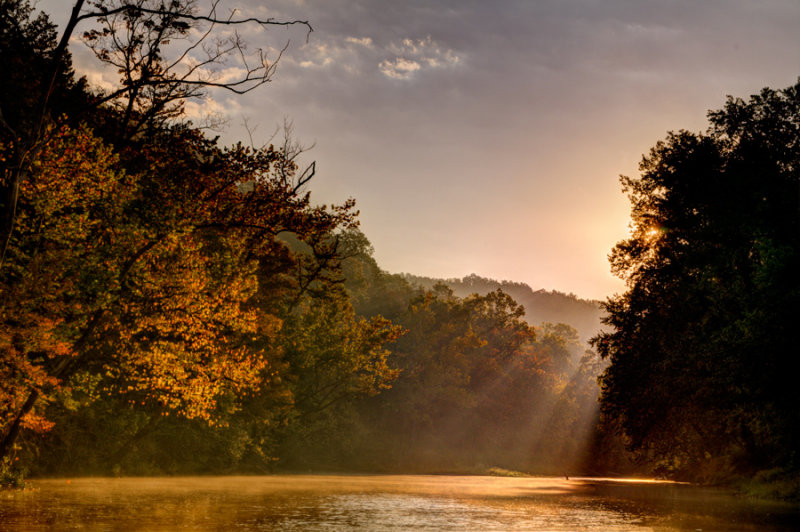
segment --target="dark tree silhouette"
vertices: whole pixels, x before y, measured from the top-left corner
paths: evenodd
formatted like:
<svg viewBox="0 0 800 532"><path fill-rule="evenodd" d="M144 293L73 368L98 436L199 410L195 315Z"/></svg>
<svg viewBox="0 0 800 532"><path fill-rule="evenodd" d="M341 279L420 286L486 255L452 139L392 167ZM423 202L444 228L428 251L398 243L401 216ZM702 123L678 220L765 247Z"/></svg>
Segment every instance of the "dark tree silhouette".
<svg viewBox="0 0 800 532"><path fill-rule="evenodd" d="M615 246L610 258L613 271L627 281L627 292L606 302L607 322L613 329L594 338L598 352L612 362L602 378L603 412L618 422L635 450L662 471L687 478L711 481L774 467L798 468L800 394L793 369L796 356L795 315L800 296L800 83L781 91L766 89L747 100L729 98L723 109L709 113L710 127L706 134L675 132L654 147L641 164L641 177L621 179L632 205L633 236Z"/></svg>

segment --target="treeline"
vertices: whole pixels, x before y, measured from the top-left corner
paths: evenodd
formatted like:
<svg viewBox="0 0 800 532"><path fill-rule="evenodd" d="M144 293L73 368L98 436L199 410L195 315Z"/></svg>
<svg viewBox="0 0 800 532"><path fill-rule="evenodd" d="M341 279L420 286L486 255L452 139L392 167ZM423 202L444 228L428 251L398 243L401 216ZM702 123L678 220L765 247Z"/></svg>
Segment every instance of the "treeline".
<svg viewBox="0 0 800 532"><path fill-rule="evenodd" d="M472 274L462 278L438 279L408 274L402 274L410 283L426 288L431 288L438 283L443 283L453 290L455 296L466 297L472 294L486 295L490 292L500 289L511 296L525 308L525 319L532 324L547 322L568 323L577 330L581 341L587 342L603 328L602 321L604 314L600 301L582 299L573 294L567 294L554 290L550 291L542 289L533 290L528 284L506 280L500 281Z"/></svg>
<svg viewBox="0 0 800 532"><path fill-rule="evenodd" d="M268 63L224 84L206 73L247 51L236 38L211 49L201 39L240 21L198 17L189 1L115 0L92 2L82 12L79 0L61 40L45 15L36 15L26 0L0 0L0 68L2 72L0 148L2 227L0 283L0 467L5 482L13 482L22 468L38 475L268 472L273 470L476 471L493 466L561 474L584 467L583 444L595 427L598 357L583 350L573 327L562 324L533 327L523 319L524 310L503 290L460 298L444 285L423 289L378 268L366 238L358 231L353 201L337 206L314 206L307 189L314 170L297 168L295 145L221 147L181 114L186 101L212 86L242 91L266 82L275 70ZM101 92L74 75L66 45L76 24L93 24L82 36L101 60L120 71L119 86ZM184 42L186 54L205 52L202 75L167 56L169 41ZM278 21L248 21L266 27Z"/></svg>
<svg viewBox="0 0 800 532"><path fill-rule="evenodd" d="M282 347L274 353L275 363L257 391L245 397L229 398L205 419L190 419L182 412L169 413L132 404L111 395L88 396L79 383L47 405L46 416L54 425L44 433L28 432L22 439L18 456L33 475L124 474L257 473L284 471L329 471L485 473L493 468L557 475L596 472L600 466L623 472L632 467L618 442L598 435L597 377L602 367L598 357L584 349L571 326L546 324L533 328L522 319L523 309L501 291L459 299L443 284L427 290L410 285L402 276L387 274L376 265L364 236L352 230L340 236L343 248L351 251L342 262L345 292L337 302L308 300L308 309L294 311L275 334ZM362 334L349 320L364 324L380 320L398 339L380 345L380 373L362 349L350 355L351 344ZM593 440L605 446L602 463L591 455Z"/></svg>

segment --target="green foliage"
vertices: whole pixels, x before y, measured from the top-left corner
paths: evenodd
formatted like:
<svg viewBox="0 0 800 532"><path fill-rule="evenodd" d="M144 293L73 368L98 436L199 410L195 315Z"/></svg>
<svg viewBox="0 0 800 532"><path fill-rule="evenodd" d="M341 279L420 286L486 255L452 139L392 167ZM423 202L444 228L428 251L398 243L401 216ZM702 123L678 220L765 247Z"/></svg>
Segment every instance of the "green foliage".
<svg viewBox="0 0 800 532"><path fill-rule="evenodd" d="M24 488L26 484L24 479L26 474L26 470L18 468L11 456L6 456L1 458L0 459L0 490L7 488L19 489Z"/></svg>
<svg viewBox="0 0 800 532"><path fill-rule="evenodd" d="M390 360L402 371L391 388L378 396L358 402L358 429L364 434L353 443L359 448L353 467L366 470L484 472L488 463L515 469L546 471L554 448L562 449L578 426L594 426L583 412L568 417L558 434L548 432L547 421L560 396L566 401L563 412L578 403L567 400L578 388L565 389L569 376L575 369L570 362L576 349L581 350L575 330L565 325L544 324L539 331L523 321L524 310L509 296L501 291L460 299L442 284L422 293L412 289L402 277L367 270L368 281L360 296L364 309L385 300L385 294L406 295L405 312L398 312L393 302L393 320L408 331L396 342ZM577 441L564 456L558 472L576 465L581 443ZM594 388L596 397L596 384L590 379L587 386Z"/></svg>
<svg viewBox="0 0 800 532"><path fill-rule="evenodd" d="M486 474L490 476L507 477L525 477L529 475L518 471L516 471L495 467L487 469Z"/></svg>
<svg viewBox="0 0 800 532"><path fill-rule="evenodd" d="M611 332L601 334L593 340L599 352L612 363L601 378L604 414L616 420L633 447L659 471L683 478L716 481L776 466L798 467L796 451L800 446L800 397L791 368L795 351L793 312L800 302L800 210L797 203L800 196L800 84L781 91L764 90L747 101L730 98L723 109L709 114L711 126L706 134L673 133L655 146L641 164L642 177L621 180L632 204L632 237L618 244L611 255L612 270L628 282L627 292L605 303Z"/></svg>
<svg viewBox="0 0 800 532"><path fill-rule="evenodd" d="M773 500L780 499L796 502L800 499L800 480L795 470L780 468L772 468L774 469L760 471L751 478L742 479L736 483L736 486L741 492L750 497Z"/></svg>
<svg viewBox="0 0 800 532"><path fill-rule="evenodd" d="M547 322L569 324L577 330L582 342L586 342L601 329L601 319L603 315L600 302L581 299L573 294L567 294L556 291L534 290L527 284L510 281L499 281L472 274L461 279L437 279L405 274L402 276L413 285L429 289L438 283L444 283L459 297L466 297L472 294L485 295L499 289L511 296L514 300L525 308L525 319L532 324Z"/></svg>

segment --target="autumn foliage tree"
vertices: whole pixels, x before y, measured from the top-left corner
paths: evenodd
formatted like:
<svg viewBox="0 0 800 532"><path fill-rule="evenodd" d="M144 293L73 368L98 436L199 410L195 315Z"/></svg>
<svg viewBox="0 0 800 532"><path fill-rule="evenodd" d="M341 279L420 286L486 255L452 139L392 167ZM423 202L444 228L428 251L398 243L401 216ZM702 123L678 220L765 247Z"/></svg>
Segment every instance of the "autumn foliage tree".
<svg viewBox="0 0 800 532"><path fill-rule="evenodd" d="M270 178L270 164L281 155L268 149L253 153L239 146L224 152L192 130L168 130L169 154L159 146L166 138L137 150L136 162L125 165L87 131L62 130L41 150L23 190L18 226L4 272L4 351L16 378L3 381L13 385L6 403L6 438L17 432L19 424L31 422L31 401L77 371L91 369L103 375L109 393L130 394L135 401L152 403L190 416L208 417L221 390L255 388L268 364L265 353L252 348L254 335L274 333L276 318L269 320L247 302L256 291L259 261L267 261L281 244L275 237L286 230L307 238L353 223L353 214L347 206L333 212L310 206L308 196L294 194L282 180Z"/></svg>
<svg viewBox="0 0 800 532"><path fill-rule="evenodd" d="M93 2L102 20L116 15L124 18L101 31L102 38L125 30L137 54L133 70L142 76L99 104L86 92L80 97L96 107L80 121L34 116L45 127L33 137L5 135L0 145L5 189L17 191L4 205L12 217L0 283L0 457L10 454L22 429L48 430L52 422L46 418L47 404L81 392L85 399L113 398L115 402L146 410L150 417L177 416L214 423L226 422L218 409L223 402L229 415L249 397L266 388L288 362L281 338L289 334L289 324L317 307L304 302L341 282L337 233L357 225L352 201L327 208L313 205L295 177L294 155L269 146L257 150L238 145L224 149L180 119L180 101L194 93L173 92L181 86L204 87L191 73L177 78L163 70L157 79L152 70L166 61L156 47L175 32L187 32L198 19L188 2ZM333 307L342 333L331 342L341 345L327 354L343 379L356 379L336 394L367 393L380 388L393 378L382 347L399 333L383 320L359 321L348 318L347 307ZM33 28L27 3L3 2L3 14L30 33ZM29 51L35 57L56 49L53 33ZM14 107L13 94L6 93L2 110ZM291 249L286 236L303 245L300 251ZM142 53L140 34L151 39ZM123 96L130 105L109 105ZM214 26L213 15L198 20ZM6 40L2 57L12 57ZM146 124L148 135L136 134Z"/></svg>

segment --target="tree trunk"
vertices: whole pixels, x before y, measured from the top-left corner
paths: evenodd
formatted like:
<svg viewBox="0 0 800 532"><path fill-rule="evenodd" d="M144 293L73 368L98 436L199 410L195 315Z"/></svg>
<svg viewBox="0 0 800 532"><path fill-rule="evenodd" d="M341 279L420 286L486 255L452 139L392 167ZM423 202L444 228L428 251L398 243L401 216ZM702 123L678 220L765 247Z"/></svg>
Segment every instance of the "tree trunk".
<svg viewBox="0 0 800 532"><path fill-rule="evenodd" d="M9 455L19 434L22 419L31 411L39 396L38 391L34 390L30 394L17 415L3 436L0 442L0 460L8 455Z"/></svg>

